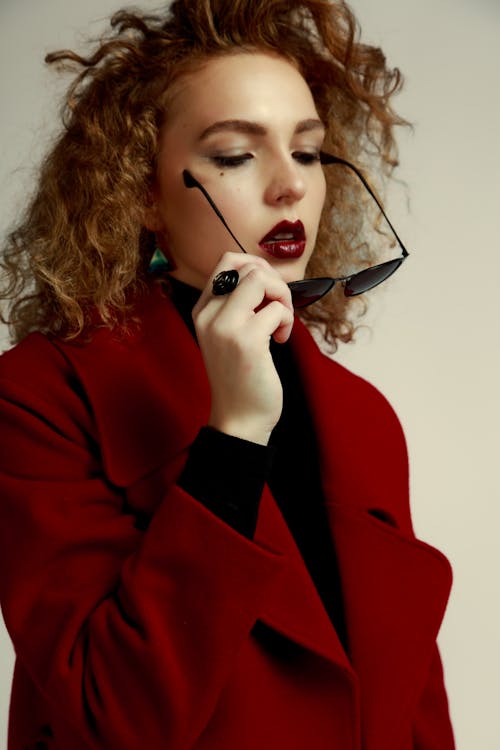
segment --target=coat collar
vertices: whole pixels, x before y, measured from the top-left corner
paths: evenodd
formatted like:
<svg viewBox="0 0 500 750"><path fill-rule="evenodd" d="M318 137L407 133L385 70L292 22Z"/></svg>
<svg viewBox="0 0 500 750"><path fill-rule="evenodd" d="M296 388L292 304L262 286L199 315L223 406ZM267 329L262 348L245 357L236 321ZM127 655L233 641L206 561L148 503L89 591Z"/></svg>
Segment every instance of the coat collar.
<svg viewBox="0 0 500 750"><path fill-rule="evenodd" d="M160 285L155 284L136 303L134 314L140 324L124 334L115 334L106 329L98 329L89 344L76 345L62 343L61 347L76 369L92 405L105 469L112 482L121 487L128 487L163 464L168 463L187 450L201 426L207 422L210 408L210 390L200 351L177 310Z"/></svg>
<svg viewBox="0 0 500 750"><path fill-rule="evenodd" d="M409 521L406 451L401 429L390 407L375 389L323 355L305 327L297 320L292 335L292 346L317 434L323 489L339 565L349 643L349 659L342 648L279 509L267 487L263 495L255 541L280 554L284 561L279 578L261 613L260 621L316 654L345 676L355 702L360 692L363 731L366 750L389 750L398 746L398 733L415 707L430 660L451 583L449 564L440 553L414 538ZM127 488L163 466L174 467L172 476L181 469L189 446L209 414L210 392L200 351L170 300L156 287L137 306L142 328L125 338L114 338L106 331L98 332L90 346L62 345L84 384L96 420L105 467L112 483Z"/></svg>

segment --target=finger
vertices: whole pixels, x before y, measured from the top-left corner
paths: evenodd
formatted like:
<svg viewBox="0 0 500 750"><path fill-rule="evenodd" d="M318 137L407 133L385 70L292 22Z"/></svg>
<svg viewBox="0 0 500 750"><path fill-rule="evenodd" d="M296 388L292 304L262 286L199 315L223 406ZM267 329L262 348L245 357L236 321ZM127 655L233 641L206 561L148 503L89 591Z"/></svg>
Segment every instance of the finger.
<svg viewBox="0 0 500 750"><path fill-rule="evenodd" d="M206 286L193 310L193 318L197 324L205 325L227 309L230 314L236 315L240 322L244 320L264 301L266 283L262 283L265 277L271 280L267 285L270 299L280 299L292 309L291 294L278 273L266 260L257 256L245 256L242 261L242 254L236 256L236 264L239 268L239 281L237 287L230 293L226 295L213 295L210 281ZM235 260L234 255L227 253L213 271L215 279L219 272L219 268L225 263L230 263ZM240 287L247 277L253 277L253 293L248 294L247 283L242 287L247 290L247 294L241 294ZM232 299L235 294L237 304L233 303Z"/></svg>
<svg viewBox="0 0 500 750"><path fill-rule="evenodd" d="M214 296L212 290L213 279L222 271L229 270L238 270L241 279L245 274L244 270L247 265L253 267L257 266L271 268L270 264L263 258L247 254L232 252L225 252L220 258L210 275L193 312L197 311L202 308L209 302L214 301ZM217 301L223 302L226 297L220 296Z"/></svg>
<svg viewBox="0 0 500 750"><path fill-rule="evenodd" d="M288 339L292 331L294 320L294 315L292 311L277 300L271 302L260 310L254 317L250 327L257 328L260 334L272 337L278 343L285 343Z"/></svg>
<svg viewBox="0 0 500 750"><path fill-rule="evenodd" d="M237 288L227 298L224 309L229 314L233 314L244 319L250 314L260 309L269 302L278 301L293 314L293 308L290 289L275 269L258 268L254 266L246 270Z"/></svg>

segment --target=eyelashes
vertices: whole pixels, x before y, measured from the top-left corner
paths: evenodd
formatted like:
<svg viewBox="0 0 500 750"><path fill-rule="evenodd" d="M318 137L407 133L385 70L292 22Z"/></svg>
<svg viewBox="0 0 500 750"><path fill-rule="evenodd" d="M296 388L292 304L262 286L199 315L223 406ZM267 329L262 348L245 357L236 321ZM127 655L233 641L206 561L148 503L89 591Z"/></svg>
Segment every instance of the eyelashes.
<svg viewBox="0 0 500 750"><path fill-rule="evenodd" d="M215 155L209 158L218 168L236 168L245 164L254 158L251 153L246 153L232 156L220 155ZM320 162L320 151L315 152L299 151L294 151L291 156L300 164L306 166L312 165Z"/></svg>
<svg viewBox="0 0 500 750"><path fill-rule="evenodd" d="M295 160L301 164L306 166L315 164L320 162L320 152L307 152L295 151L292 155Z"/></svg>
<svg viewBox="0 0 500 750"><path fill-rule="evenodd" d="M211 161L218 167L223 168L232 168L240 166L247 162L253 158L252 154L240 154L242 155L229 156L219 155L211 157Z"/></svg>

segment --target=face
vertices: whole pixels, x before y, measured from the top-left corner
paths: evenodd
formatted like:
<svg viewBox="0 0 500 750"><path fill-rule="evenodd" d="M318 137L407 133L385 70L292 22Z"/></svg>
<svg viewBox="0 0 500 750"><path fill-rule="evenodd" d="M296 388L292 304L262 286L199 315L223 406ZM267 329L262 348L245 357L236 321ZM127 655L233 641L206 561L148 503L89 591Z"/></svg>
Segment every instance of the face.
<svg viewBox="0 0 500 750"><path fill-rule="evenodd" d="M166 121L161 132L155 200L147 224L158 236L176 266L173 276L200 289L204 287L222 253L240 250L199 190L185 188L182 173L186 168L208 191L234 233L248 253L266 258L288 282L303 278L307 263L313 251L325 195L325 180L318 156L325 134L309 88L297 70L283 58L262 53L238 53L208 61L201 69L182 78L175 86Z"/></svg>

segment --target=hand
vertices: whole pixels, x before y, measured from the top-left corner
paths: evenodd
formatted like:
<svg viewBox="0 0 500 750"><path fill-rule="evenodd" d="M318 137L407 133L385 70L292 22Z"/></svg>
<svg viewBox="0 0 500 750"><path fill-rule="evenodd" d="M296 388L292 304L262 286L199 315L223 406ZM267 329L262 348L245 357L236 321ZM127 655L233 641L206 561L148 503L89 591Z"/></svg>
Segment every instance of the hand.
<svg viewBox="0 0 500 750"><path fill-rule="evenodd" d="M228 252L223 255L214 269L200 298L193 310L193 318L211 389L212 403L208 425L228 434L265 445L281 414L283 401L282 387L269 350L271 335L278 344L287 341L292 330L294 313L289 288L276 270L264 258L240 253ZM239 284L231 294L224 296L213 296L212 291L212 280L221 270L237 269L240 277Z"/></svg>

